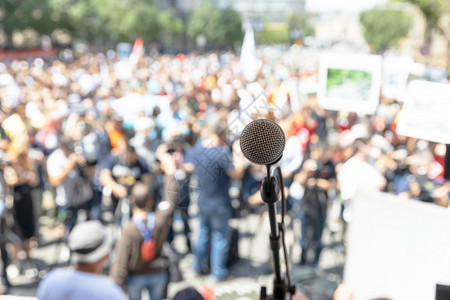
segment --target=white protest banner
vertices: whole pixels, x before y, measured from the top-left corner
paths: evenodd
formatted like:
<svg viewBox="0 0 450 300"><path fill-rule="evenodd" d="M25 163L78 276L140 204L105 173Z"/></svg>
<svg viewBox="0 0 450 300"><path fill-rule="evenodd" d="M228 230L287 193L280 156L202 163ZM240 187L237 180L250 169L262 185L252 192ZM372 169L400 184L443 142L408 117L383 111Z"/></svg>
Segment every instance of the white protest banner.
<svg viewBox="0 0 450 300"><path fill-rule="evenodd" d="M443 284L448 285L450 281L450 251L450 211L437 205L398 197L390 194L378 193L358 194L353 200L352 221L349 227L349 234L347 246L347 255L344 273L344 282L353 292L352 300L364 300L385 297L391 299L435 299L436 284Z"/></svg>
<svg viewBox="0 0 450 300"><path fill-rule="evenodd" d="M121 98L111 101L111 106L118 115L123 118L124 123L129 124L133 124L135 120L137 120L139 113L143 111L147 116L151 116L154 108L158 106L162 114L170 111L170 104L169 100L167 96L145 95L134 93Z"/></svg>
<svg viewBox="0 0 450 300"><path fill-rule="evenodd" d="M450 108L450 84L444 83L440 83L418 80L414 80L409 85L406 93L405 102L399 117L397 128L397 133L400 135L417 138L438 143L450 144L450 120L449 116Z"/></svg>
<svg viewBox="0 0 450 300"><path fill-rule="evenodd" d="M318 97L319 104L324 108L330 110L356 112L360 114L372 114L376 112L379 101L381 82L381 74L382 60L381 56L375 55L353 54L344 54L328 53L322 55L320 59L319 70Z"/></svg>

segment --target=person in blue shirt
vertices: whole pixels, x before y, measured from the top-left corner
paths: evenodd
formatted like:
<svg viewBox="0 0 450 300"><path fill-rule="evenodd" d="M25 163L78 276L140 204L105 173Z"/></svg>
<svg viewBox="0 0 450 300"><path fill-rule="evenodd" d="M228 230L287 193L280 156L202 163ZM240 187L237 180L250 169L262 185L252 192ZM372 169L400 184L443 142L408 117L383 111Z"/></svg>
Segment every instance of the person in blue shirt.
<svg viewBox="0 0 450 300"><path fill-rule="evenodd" d="M202 131L202 140L186 154L186 162L194 165L195 169L193 175L197 182L197 195L199 230L195 252L194 270L199 274L204 274L207 268L208 250L211 249L210 262L212 276L218 280L223 280L228 276L229 271L226 265L228 252L230 244L230 228L228 224L232 214L231 201L228 192L230 179L241 179L244 171L243 162L240 155L238 142L233 143L233 148L227 144L227 127L225 122L217 120L207 122Z"/></svg>

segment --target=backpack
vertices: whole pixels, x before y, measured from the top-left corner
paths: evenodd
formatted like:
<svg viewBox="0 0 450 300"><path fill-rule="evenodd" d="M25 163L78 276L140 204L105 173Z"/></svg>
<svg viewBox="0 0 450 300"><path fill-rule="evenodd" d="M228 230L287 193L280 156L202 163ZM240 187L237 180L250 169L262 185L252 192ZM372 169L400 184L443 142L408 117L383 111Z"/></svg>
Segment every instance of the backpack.
<svg viewBox="0 0 450 300"><path fill-rule="evenodd" d="M147 217L147 225L145 225L143 221L137 217L133 215L133 220L136 225L141 233L141 234L144 239L143 243L141 245L141 257L144 262L147 262L151 260L155 257L155 242L152 238L153 231L155 223L155 214L152 212L150 212Z"/></svg>

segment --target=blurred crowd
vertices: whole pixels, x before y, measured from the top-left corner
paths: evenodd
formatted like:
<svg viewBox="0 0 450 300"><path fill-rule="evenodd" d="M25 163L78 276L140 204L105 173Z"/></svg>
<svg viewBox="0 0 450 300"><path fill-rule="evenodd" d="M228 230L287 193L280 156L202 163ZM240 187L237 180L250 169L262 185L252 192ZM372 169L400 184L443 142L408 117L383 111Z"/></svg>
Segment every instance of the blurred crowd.
<svg viewBox="0 0 450 300"><path fill-rule="evenodd" d="M251 164L240 154L239 133L253 119L266 118L277 122L285 132L286 142L281 168L287 193L288 211L302 223L300 264L319 266L322 232L327 225L332 231L343 230L352 219L351 204L358 190L386 192L417 201L449 207L449 187L443 176L446 145L400 136L396 132L396 122L403 103L382 96L376 115L365 116L350 112L326 111L318 105L315 93L303 94L297 89L300 83L315 80L316 70L291 60L297 50L291 49L290 55L266 55L261 57L259 71L251 82L242 75L239 57L231 53L145 56L134 62L119 58L113 52L84 55L72 61L34 59L0 63L0 113L1 193L0 197L2 273L3 285L11 286L6 269L9 264L32 265L30 251L37 242L39 218L45 214L65 227L60 239L72 250L72 263L78 271L101 273L106 262L91 268L86 266L99 261L115 247L110 275L131 299L140 299L140 289L149 288L152 300L162 298L168 283L175 275L166 273L168 263L157 259L170 256L170 243L173 239L172 216L176 212L183 220L187 251L195 254L194 270L201 276L211 273L217 280L225 280L229 275L227 261L232 232L227 224L231 218L245 217L242 211L255 212L264 206L258 191L265 172L265 167ZM104 243L100 226L113 223L118 229L107 251L94 255ZM192 217L199 221L199 230L196 246L191 244L189 221ZM151 258L146 260L139 251L139 246L149 240L155 241ZM45 294L51 287L50 278L42 280L41 299L56 299L54 294ZM48 211L42 200L44 192L50 192L56 209ZM75 230L80 223L81 210L92 228ZM197 215L189 216L190 206L198 206ZM93 231L92 241L80 241ZM237 198L239 205L230 205ZM124 297L119 290L115 296ZM54 280L53 285L64 284Z"/></svg>

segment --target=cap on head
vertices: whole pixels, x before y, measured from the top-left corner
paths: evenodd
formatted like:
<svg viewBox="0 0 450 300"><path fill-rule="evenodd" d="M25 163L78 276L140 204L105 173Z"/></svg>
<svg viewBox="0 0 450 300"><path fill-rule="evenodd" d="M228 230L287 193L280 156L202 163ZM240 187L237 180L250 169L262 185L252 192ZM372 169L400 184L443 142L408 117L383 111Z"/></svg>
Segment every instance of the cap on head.
<svg viewBox="0 0 450 300"><path fill-rule="evenodd" d="M104 226L98 221L85 221L87 222L80 223L75 226L71 232L68 239L68 243L71 253L71 262L74 264L90 264L98 262L110 252L112 245L112 237L107 232Z"/></svg>

